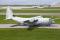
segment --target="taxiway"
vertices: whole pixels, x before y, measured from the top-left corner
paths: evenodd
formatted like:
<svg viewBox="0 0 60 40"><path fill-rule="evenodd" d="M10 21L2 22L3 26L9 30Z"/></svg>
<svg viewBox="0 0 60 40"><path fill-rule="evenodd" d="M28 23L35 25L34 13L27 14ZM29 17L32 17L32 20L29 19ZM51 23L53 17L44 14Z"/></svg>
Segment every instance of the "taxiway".
<svg viewBox="0 0 60 40"><path fill-rule="evenodd" d="M0 28L28 28L28 26L20 26L10 27L17 24L0 24ZM53 24L50 26L42 26L37 28L51 28L60 29L60 24Z"/></svg>

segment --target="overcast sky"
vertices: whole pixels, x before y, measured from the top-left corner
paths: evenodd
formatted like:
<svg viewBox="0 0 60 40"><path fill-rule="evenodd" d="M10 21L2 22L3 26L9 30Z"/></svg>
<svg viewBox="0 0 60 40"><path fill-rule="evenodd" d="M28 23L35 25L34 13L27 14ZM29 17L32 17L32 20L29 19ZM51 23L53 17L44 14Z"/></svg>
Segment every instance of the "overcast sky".
<svg viewBox="0 0 60 40"><path fill-rule="evenodd" d="M36 5L45 4L52 4L58 2L60 2L60 0L0 0L0 4L4 4L13 5L17 4L18 5L32 5L35 4L33 5L38 4Z"/></svg>

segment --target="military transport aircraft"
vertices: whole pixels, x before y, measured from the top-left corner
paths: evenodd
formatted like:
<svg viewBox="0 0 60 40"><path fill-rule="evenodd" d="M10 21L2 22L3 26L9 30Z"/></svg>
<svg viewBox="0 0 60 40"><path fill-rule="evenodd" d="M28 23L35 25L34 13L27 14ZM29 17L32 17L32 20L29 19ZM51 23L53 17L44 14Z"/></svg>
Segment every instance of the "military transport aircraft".
<svg viewBox="0 0 60 40"><path fill-rule="evenodd" d="M12 10L10 6L8 6L7 9L6 14L6 18L7 20L10 19L15 21L21 24L18 25L25 25L29 26L30 29L32 26L41 26L46 25L44 26L49 26L54 23L54 20L51 18L44 18L41 16L37 16L29 18L25 18L13 16L13 14Z"/></svg>

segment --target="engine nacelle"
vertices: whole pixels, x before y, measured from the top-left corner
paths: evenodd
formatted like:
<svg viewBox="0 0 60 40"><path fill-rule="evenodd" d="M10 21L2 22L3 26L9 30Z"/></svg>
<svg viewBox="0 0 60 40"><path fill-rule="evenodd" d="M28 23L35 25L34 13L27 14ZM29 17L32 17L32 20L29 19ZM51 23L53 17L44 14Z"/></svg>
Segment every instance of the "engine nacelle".
<svg viewBox="0 0 60 40"><path fill-rule="evenodd" d="M37 24L44 25L48 26L46 25L51 25L53 22L54 21L50 18L39 18L37 22L35 23Z"/></svg>

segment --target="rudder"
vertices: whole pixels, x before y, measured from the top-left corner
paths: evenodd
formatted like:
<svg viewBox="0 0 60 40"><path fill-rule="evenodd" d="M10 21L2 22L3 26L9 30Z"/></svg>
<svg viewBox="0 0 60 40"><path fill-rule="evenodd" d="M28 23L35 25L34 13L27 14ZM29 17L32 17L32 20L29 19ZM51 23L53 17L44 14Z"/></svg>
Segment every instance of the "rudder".
<svg viewBox="0 0 60 40"><path fill-rule="evenodd" d="M11 19L13 17L13 13L11 7L8 6L6 12L6 19Z"/></svg>

